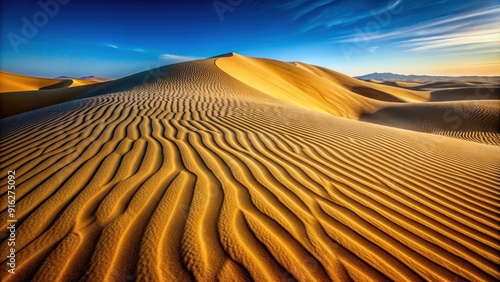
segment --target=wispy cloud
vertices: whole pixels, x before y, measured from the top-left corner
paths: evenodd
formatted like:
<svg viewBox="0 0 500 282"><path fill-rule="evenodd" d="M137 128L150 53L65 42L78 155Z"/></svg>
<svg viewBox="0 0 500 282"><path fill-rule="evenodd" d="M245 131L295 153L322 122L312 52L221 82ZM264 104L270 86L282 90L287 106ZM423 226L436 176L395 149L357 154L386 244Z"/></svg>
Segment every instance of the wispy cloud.
<svg viewBox="0 0 500 282"><path fill-rule="evenodd" d="M145 52L145 50L141 48L136 48L134 49L133 50L133 51L138 52Z"/></svg>
<svg viewBox="0 0 500 282"><path fill-rule="evenodd" d="M373 33L365 33L359 28L356 33L350 34L340 38L334 38L332 42L343 43L356 43L362 40L380 43L392 44L409 52L423 52L435 50L450 50L457 51L464 50L483 49L487 52L489 48L493 48L500 44L500 27L497 19L500 18L500 4L486 9L481 9L465 12L457 15L444 17L431 21L411 25L398 29Z"/></svg>
<svg viewBox="0 0 500 282"><path fill-rule="evenodd" d="M444 35L427 37L415 39L407 40L404 45L405 47L409 47L408 51L426 51L440 49L448 49L452 47L457 47L460 49L465 49L469 50L474 49L481 49L498 46L500 43L500 28L492 27L497 29L488 29L465 32L456 32Z"/></svg>
<svg viewBox="0 0 500 282"><path fill-rule="evenodd" d="M116 45L110 44L106 44L106 46L107 46L114 49L117 49L120 48Z"/></svg>
<svg viewBox="0 0 500 282"><path fill-rule="evenodd" d="M346 3L349 1L337 0L321 0L317 1L303 0L296 0L281 4L264 4L267 5L274 5L274 9L279 10L283 10L292 15L292 20L299 25L300 33L306 33L311 31L326 30L331 30L341 26L343 27L355 24L362 21L390 10L395 10L399 9L400 3L406 0L398 0L376 1L371 0L356 2L356 4Z"/></svg>
<svg viewBox="0 0 500 282"><path fill-rule="evenodd" d="M295 20L297 20L303 17L305 17L311 14L317 14L317 13L329 8L335 1L336 0L325 0L321 1L308 1L301 3L296 3L301 5L297 7L294 7L295 11L294 21Z"/></svg>
<svg viewBox="0 0 500 282"><path fill-rule="evenodd" d="M169 63L176 63L194 60L201 59L197 57L186 56L170 54L162 54L158 57L161 59L168 62Z"/></svg>
<svg viewBox="0 0 500 282"><path fill-rule="evenodd" d="M495 60L497 61L486 61L478 62L468 63L464 65L476 66L480 66L491 65L500 66L500 60Z"/></svg>

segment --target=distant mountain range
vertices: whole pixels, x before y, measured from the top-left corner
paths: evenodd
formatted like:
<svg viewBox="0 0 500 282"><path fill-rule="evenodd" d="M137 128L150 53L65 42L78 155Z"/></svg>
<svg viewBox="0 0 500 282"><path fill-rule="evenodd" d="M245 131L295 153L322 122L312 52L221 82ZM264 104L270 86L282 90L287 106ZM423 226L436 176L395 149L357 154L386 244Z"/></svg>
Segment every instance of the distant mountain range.
<svg viewBox="0 0 500 282"><path fill-rule="evenodd" d="M370 80L395 81L472 81L496 83L500 83L500 76L440 76L418 75L406 75L396 74L388 72L384 73L379 73L375 72L370 74L365 75L356 77L356 78L364 80Z"/></svg>
<svg viewBox="0 0 500 282"><path fill-rule="evenodd" d="M84 82L84 84L87 84L86 81L89 82L103 82L112 80L114 79L100 77L92 76L86 76L78 78L77 77L63 76L59 76L55 78L57 79L66 80L70 80Z"/></svg>
<svg viewBox="0 0 500 282"><path fill-rule="evenodd" d="M63 76L59 76L55 78L62 79L76 79L74 78L76 77ZM85 76L85 77L75 78L77 79L92 79L97 78L99 77L91 76Z"/></svg>

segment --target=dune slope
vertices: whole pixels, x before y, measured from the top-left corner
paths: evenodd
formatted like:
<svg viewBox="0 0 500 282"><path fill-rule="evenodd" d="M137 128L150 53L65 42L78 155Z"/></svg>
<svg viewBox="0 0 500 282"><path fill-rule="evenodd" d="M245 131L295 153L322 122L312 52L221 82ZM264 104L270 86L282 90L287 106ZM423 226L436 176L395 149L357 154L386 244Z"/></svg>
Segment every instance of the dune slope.
<svg viewBox="0 0 500 282"><path fill-rule="evenodd" d="M34 110L77 99L82 96L102 87L104 85L96 84L91 84L89 85L84 85L79 87L47 89L43 90L25 91L2 93L0 93L0 118L3 118L28 112Z"/></svg>
<svg viewBox="0 0 500 282"><path fill-rule="evenodd" d="M56 89L80 86L104 82L109 81L110 79L94 77L83 78L79 79L71 78L43 78L27 76L11 73L3 71L0 71L0 93L13 92L27 91L31 91L49 89Z"/></svg>
<svg viewBox="0 0 500 282"><path fill-rule="evenodd" d="M0 71L0 93L6 92L25 91L34 90L38 90L45 87L49 87L57 84L63 81L59 79L53 79L33 77L26 76Z"/></svg>
<svg viewBox="0 0 500 282"><path fill-rule="evenodd" d="M0 71L0 118L11 116L75 99L96 89L103 87L102 82L110 81L109 79L93 77L82 79L61 78L55 79L42 78L26 76Z"/></svg>
<svg viewBox="0 0 500 282"><path fill-rule="evenodd" d="M441 135L481 143L500 146L500 100L492 101L459 101L432 103L389 105L371 114L365 114L361 116L360 120L395 127Z"/></svg>
<svg viewBox="0 0 500 282"><path fill-rule="evenodd" d="M146 73L138 74L90 93L87 98L71 101L0 120L0 169L3 176L9 170L16 169L17 274L2 277L2 281L111 281L115 280L186 281L289 281L388 281L493 281L499 279L500 147L347 119L333 115L356 117L366 110L376 111L385 102L355 94L350 98L339 84L323 104L308 97L300 104L299 95L310 83L319 88L315 75L301 85L289 84L289 78L312 72L291 65L287 72L270 75L271 85L264 85L261 75L277 70L265 66L269 61L248 62L235 56L228 58L215 58L173 65L158 69L153 79ZM6 230L6 180L4 176L0 182L0 233ZM231 68L240 64L257 63L254 74L244 73L242 82L222 62ZM0 245L0 253L7 253L4 238ZM6 258L2 261L2 273L6 273ZM346 104L345 110L333 101Z"/></svg>

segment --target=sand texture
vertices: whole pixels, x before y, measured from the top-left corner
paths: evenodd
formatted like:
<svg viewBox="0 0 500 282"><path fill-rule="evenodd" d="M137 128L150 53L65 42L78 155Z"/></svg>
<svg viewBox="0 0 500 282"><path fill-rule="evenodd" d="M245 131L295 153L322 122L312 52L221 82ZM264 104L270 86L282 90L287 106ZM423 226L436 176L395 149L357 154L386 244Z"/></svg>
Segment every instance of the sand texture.
<svg viewBox="0 0 500 282"><path fill-rule="evenodd" d="M0 232L6 232L7 170L16 169L17 264L16 275L5 275L7 246L3 240L0 245L2 281L295 281L494 281L500 279L500 191L499 102L494 95L468 101L433 99L436 90L415 84L389 85L358 80L330 70L301 63L288 63L229 54L222 57L175 64L103 84L72 95L69 101L0 119L0 186ZM449 115L458 117L451 122L446 121Z"/></svg>

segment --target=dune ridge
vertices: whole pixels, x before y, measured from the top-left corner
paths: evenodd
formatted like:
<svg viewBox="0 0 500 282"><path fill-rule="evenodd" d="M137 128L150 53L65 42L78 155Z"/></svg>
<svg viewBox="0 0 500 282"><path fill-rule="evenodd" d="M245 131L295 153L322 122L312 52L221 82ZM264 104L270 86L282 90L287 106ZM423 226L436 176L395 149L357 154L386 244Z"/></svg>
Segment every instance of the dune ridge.
<svg viewBox="0 0 500 282"><path fill-rule="evenodd" d="M363 114L373 114L387 106L403 104L349 92L349 79L336 85L320 68L246 58L236 54L229 57L207 59L168 66L159 69L160 76L145 80L146 72L83 94L84 98L5 118L0 120L0 170L4 176L7 170L16 169L18 234L16 276L1 277L6 281L75 281L147 280L164 281L286 281L294 279L301 281L494 281L500 279L499 230L500 147L464 140L359 121ZM6 230L6 178L0 180L1 207L0 230ZM426 94L402 91L399 99L425 100ZM310 88L325 90L332 86L323 99ZM256 68L253 74L240 69L241 65ZM268 75L271 85L264 85L261 75ZM291 82L299 76L304 78L303 84ZM6 253L6 244L2 241L0 252Z"/></svg>

